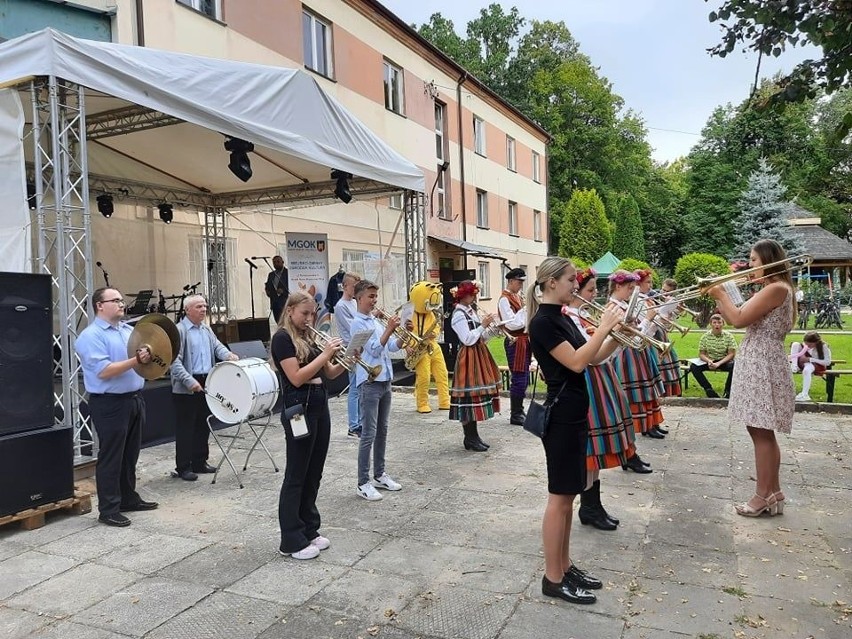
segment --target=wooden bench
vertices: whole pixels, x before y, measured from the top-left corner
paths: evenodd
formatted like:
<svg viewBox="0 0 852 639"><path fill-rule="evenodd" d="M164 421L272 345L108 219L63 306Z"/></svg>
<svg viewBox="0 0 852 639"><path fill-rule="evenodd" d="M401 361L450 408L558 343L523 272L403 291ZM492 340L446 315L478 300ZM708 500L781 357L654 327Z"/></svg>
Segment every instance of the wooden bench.
<svg viewBox="0 0 852 639"><path fill-rule="evenodd" d="M826 384L827 402L831 404L834 400L834 394L836 381L839 376L852 374L852 370L848 369L838 369L830 368L825 371L824 376Z"/></svg>

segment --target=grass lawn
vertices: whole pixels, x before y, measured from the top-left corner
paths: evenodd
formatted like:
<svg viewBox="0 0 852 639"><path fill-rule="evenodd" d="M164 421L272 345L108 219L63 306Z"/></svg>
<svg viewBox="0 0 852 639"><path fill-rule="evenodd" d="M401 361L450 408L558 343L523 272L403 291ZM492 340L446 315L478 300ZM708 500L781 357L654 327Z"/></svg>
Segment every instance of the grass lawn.
<svg viewBox="0 0 852 639"><path fill-rule="evenodd" d="M823 339L830 346L833 360L846 360L846 363L838 364L835 368L844 369L852 369L852 332L848 334L833 334L824 331ZM679 359L686 359L698 357L698 342L704 330L690 322L680 322L686 326L690 326L691 330L687 335L682 337L676 332L670 335ZM852 375L839 377L836 381L834 403L852 403ZM506 358L502 339L495 338L488 342L489 349L498 365L506 365ZM826 402L826 385L823 379L815 378L811 386L810 395L813 400L819 402ZM726 373L709 372L707 378L720 395L723 390ZM683 397L705 397L704 392L690 375L688 388L683 390ZM801 341L804 331L794 331L785 339L785 345L788 352L792 342ZM842 315L845 329L852 331L852 315ZM801 389L801 375L796 374L794 378L797 394ZM733 331L738 344L742 341L743 331ZM539 380L538 387L538 395L544 390L544 386Z"/></svg>

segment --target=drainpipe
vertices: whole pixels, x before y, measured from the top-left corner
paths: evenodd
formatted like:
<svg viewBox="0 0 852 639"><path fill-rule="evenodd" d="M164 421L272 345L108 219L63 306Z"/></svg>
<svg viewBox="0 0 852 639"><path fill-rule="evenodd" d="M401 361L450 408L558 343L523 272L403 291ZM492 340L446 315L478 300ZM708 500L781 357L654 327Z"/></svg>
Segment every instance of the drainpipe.
<svg viewBox="0 0 852 639"><path fill-rule="evenodd" d="M137 45L141 47L145 47L144 28L143 5L143 0L136 0L135 4L135 8L137 28Z"/></svg>
<svg viewBox="0 0 852 639"><path fill-rule="evenodd" d="M466 229L466 212L465 173L463 135L462 98L461 100L462 86L469 76L468 72L465 71L459 78L457 82L457 104L458 126L459 148L459 175L461 194L462 239L466 241L467 234ZM467 269L467 252L463 250L463 269Z"/></svg>

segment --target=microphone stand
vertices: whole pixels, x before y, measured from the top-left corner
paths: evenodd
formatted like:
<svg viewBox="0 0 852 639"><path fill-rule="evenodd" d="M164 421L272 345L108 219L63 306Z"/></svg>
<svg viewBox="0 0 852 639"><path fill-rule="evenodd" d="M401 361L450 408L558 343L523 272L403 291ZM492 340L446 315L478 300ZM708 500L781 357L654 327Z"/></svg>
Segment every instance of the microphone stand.
<svg viewBox="0 0 852 639"><path fill-rule="evenodd" d="M250 288L251 304L251 315L252 319L255 319L255 302L253 284L253 272L256 268L251 262L247 262L249 269Z"/></svg>

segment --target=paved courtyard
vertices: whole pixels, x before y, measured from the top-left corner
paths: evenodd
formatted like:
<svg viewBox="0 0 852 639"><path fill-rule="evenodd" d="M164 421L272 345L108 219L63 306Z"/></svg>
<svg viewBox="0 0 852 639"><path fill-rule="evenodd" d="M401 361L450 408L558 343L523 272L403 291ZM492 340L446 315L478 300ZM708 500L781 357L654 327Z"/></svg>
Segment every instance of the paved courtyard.
<svg viewBox="0 0 852 639"><path fill-rule="evenodd" d="M539 442L501 416L479 427L492 449L482 455L463 451L459 426L446 421L446 412L417 415L410 394L396 393L388 451L388 470L404 487L379 502L367 502L355 495L357 442L346 436L345 399L332 401L334 431L319 502L331 548L312 561L301 562L278 556L277 503L282 474L274 472L262 452L254 454L242 491L226 467L216 484L172 480L173 444L143 450L138 468L143 498L160 501L160 510L133 514L131 527L116 530L97 523L96 515L48 517L48 525L33 532L0 527L0 637L95 639L263 638L510 639L571 638L616 639L852 637L852 417L799 412L792 436L781 438L787 507L783 516L747 519L734 515L732 504L751 495L753 464L747 433L727 428L724 411L707 403L665 408L670 435L665 441L640 439L640 452L656 469L650 476L611 470L602 475L604 505L622 522L616 532L601 532L575 522L572 555L579 565L605 580L596 606L575 606L541 597L542 556L538 526L546 497L544 459ZM284 438L279 425L264 438L280 466L284 464Z"/></svg>

